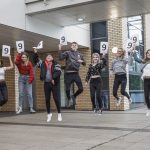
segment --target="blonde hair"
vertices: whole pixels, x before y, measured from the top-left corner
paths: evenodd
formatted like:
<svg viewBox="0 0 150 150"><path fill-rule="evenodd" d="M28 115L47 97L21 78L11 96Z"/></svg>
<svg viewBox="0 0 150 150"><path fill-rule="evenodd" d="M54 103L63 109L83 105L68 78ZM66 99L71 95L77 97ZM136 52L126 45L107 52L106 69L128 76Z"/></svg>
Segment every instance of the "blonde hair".
<svg viewBox="0 0 150 150"><path fill-rule="evenodd" d="M118 48L117 52L119 49L123 52L121 56L123 59L125 56L125 50L122 48Z"/></svg>
<svg viewBox="0 0 150 150"><path fill-rule="evenodd" d="M92 56L92 64L93 62L93 58L94 56L98 57L98 59L97 63L100 63L100 55L97 53L93 53Z"/></svg>

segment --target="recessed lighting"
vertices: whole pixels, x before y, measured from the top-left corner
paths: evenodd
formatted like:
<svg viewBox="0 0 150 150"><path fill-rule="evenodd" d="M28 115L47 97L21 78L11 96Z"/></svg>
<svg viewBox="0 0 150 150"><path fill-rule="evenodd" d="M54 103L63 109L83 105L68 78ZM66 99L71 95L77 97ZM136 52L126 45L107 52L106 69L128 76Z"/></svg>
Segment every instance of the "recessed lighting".
<svg viewBox="0 0 150 150"><path fill-rule="evenodd" d="M85 18L79 17L77 20L80 22L82 22L84 19Z"/></svg>

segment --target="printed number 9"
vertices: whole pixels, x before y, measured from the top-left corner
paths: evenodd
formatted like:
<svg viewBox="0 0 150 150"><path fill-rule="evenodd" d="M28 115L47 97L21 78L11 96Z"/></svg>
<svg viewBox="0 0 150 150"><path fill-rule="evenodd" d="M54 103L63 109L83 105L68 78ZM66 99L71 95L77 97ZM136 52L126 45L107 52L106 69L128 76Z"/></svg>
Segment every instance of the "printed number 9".
<svg viewBox="0 0 150 150"><path fill-rule="evenodd" d="M133 37L133 42L136 43L137 41L137 37Z"/></svg>
<svg viewBox="0 0 150 150"><path fill-rule="evenodd" d="M22 43L19 43L18 45L19 49L22 49Z"/></svg>
<svg viewBox="0 0 150 150"><path fill-rule="evenodd" d="M5 48L4 51L5 54L8 54L8 48Z"/></svg>
<svg viewBox="0 0 150 150"><path fill-rule="evenodd" d="M102 46L102 50L105 51L106 49L106 45L104 43Z"/></svg>
<svg viewBox="0 0 150 150"><path fill-rule="evenodd" d="M128 48L127 46L128 49L132 48L132 43L130 41L128 44Z"/></svg>

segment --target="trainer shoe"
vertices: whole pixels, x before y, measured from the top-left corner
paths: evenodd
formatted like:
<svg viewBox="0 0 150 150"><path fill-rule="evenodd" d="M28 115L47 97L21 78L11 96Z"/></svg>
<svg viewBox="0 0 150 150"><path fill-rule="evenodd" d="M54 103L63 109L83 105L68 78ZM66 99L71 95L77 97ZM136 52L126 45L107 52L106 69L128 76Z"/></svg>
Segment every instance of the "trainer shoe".
<svg viewBox="0 0 150 150"><path fill-rule="evenodd" d="M30 108L30 113L35 113L36 111L32 108Z"/></svg>
<svg viewBox="0 0 150 150"><path fill-rule="evenodd" d="M129 100L129 104L132 104L132 99L130 98L131 99L127 99Z"/></svg>
<svg viewBox="0 0 150 150"><path fill-rule="evenodd" d="M61 113L58 113L58 121L62 121L62 117Z"/></svg>
<svg viewBox="0 0 150 150"><path fill-rule="evenodd" d="M149 117L150 115L150 110L147 110L146 117Z"/></svg>
<svg viewBox="0 0 150 150"><path fill-rule="evenodd" d="M116 104L118 106L120 106L121 102L121 98L120 98L115 101L117 101Z"/></svg>
<svg viewBox="0 0 150 150"><path fill-rule="evenodd" d="M22 109L22 107L19 107L16 113L17 114L19 114L23 112Z"/></svg>
<svg viewBox="0 0 150 150"><path fill-rule="evenodd" d="M47 115L47 122L50 122L52 117L52 113L51 113Z"/></svg>

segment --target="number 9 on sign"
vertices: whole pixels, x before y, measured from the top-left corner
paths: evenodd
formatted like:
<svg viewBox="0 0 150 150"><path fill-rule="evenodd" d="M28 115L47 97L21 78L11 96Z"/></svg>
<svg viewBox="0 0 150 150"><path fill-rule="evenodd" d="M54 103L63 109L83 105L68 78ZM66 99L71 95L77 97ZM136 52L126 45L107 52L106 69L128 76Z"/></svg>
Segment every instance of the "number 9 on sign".
<svg viewBox="0 0 150 150"><path fill-rule="evenodd" d="M2 56L7 57L10 55L10 46L4 45L2 47Z"/></svg>
<svg viewBox="0 0 150 150"><path fill-rule="evenodd" d="M16 45L18 53L24 52L24 41L16 41Z"/></svg>
<svg viewBox="0 0 150 150"><path fill-rule="evenodd" d="M106 54L108 50L108 42L101 42L100 45L100 53L104 53L103 54L105 53Z"/></svg>

